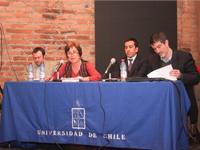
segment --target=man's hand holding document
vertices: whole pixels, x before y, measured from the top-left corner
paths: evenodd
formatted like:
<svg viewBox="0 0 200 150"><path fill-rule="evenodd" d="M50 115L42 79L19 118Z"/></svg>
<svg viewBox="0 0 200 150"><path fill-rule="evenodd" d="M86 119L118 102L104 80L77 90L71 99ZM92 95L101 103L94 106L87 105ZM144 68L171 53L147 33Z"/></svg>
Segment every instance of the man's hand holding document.
<svg viewBox="0 0 200 150"><path fill-rule="evenodd" d="M172 65L168 65L164 67L162 67L151 72L146 76L149 78L163 78L169 80L175 81L178 79L176 77L171 75L171 73L170 73L173 69Z"/></svg>

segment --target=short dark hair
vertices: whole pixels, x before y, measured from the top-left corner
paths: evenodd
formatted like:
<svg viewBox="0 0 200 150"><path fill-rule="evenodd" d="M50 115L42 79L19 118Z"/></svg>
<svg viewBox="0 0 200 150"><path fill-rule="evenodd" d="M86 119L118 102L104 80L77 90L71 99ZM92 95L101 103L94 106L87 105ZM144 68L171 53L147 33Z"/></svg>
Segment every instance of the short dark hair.
<svg viewBox="0 0 200 150"><path fill-rule="evenodd" d="M155 32L157 33L153 33L150 38L150 43L152 46L155 42L159 42L160 40L161 43L165 43L166 39L167 41L168 39L165 33L163 32Z"/></svg>
<svg viewBox="0 0 200 150"><path fill-rule="evenodd" d="M126 42L133 41L135 46L135 47L139 47L139 42L134 38L129 38L125 40L124 43Z"/></svg>
<svg viewBox="0 0 200 150"><path fill-rule="evenodd" d="M79 56L82 56L82 50L81 46L77 43L73 41L68 41L65 47L65 54L67 55L68 52L70 48L75 47L78 51Z"/></svg>
<svg viewBox="0 0 200 150"><path fill-rule="evenodd" d="M32 54L34 53L38 53L36 52L40 51L44 57L45 53L45 49L41 47L37 47L33 49Z"/></svg>

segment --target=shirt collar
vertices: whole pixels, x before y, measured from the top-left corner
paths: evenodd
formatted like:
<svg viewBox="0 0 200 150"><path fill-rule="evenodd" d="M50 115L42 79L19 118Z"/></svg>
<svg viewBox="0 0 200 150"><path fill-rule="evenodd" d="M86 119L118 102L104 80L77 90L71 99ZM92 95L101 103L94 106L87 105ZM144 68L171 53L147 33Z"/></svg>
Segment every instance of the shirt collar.
<svg viewBox="0 0 200 150"><path fill-rule="evenodd" d="M134 55L133 57L127 57L127 60L133 60L131 61L132 63L135 59L137 55L138 54Z"/></svg>

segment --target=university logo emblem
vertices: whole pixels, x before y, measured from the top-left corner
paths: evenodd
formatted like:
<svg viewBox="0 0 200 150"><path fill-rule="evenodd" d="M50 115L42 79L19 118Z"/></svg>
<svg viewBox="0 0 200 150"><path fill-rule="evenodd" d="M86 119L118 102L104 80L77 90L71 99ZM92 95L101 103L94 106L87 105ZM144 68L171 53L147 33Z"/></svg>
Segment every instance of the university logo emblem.
<svg viewBox="0 0 200 150"><path fill-rule="evenodd" d="M85 117L85 108L72 108L72 129L85 129L86 128Z"/></svg>

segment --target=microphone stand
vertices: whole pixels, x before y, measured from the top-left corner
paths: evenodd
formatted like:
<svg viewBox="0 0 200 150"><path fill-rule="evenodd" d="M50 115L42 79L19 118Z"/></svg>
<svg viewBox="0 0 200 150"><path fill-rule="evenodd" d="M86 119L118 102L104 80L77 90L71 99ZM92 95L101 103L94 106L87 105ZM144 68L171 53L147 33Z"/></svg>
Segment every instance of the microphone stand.
<svg viewBox="0 0 200 150"><path fill-rule="evenodd" d="M54 73L56 73L56 79L53 80L53 82L62 82L62 81L59 77L59 72L58 71Z"/></svg>
<svg viewBox="0 0 200 150"><path fill-rule="evenodd" d="M102 80L102 81L107 82L116 82L120 81L120 79L114 78L113 79L111 73L109 73L108 78L105 78L105 76Z"/></svg>
<svg viewBox="0 0 200 150"><path fill-rule="evenodd" d="M53 82L62 82L62 80L60 78L59 70L63 64L63 62L60 62L60 63L56 69L56 73L55 71L56 75L56 79L53 80Z"/></svg>

